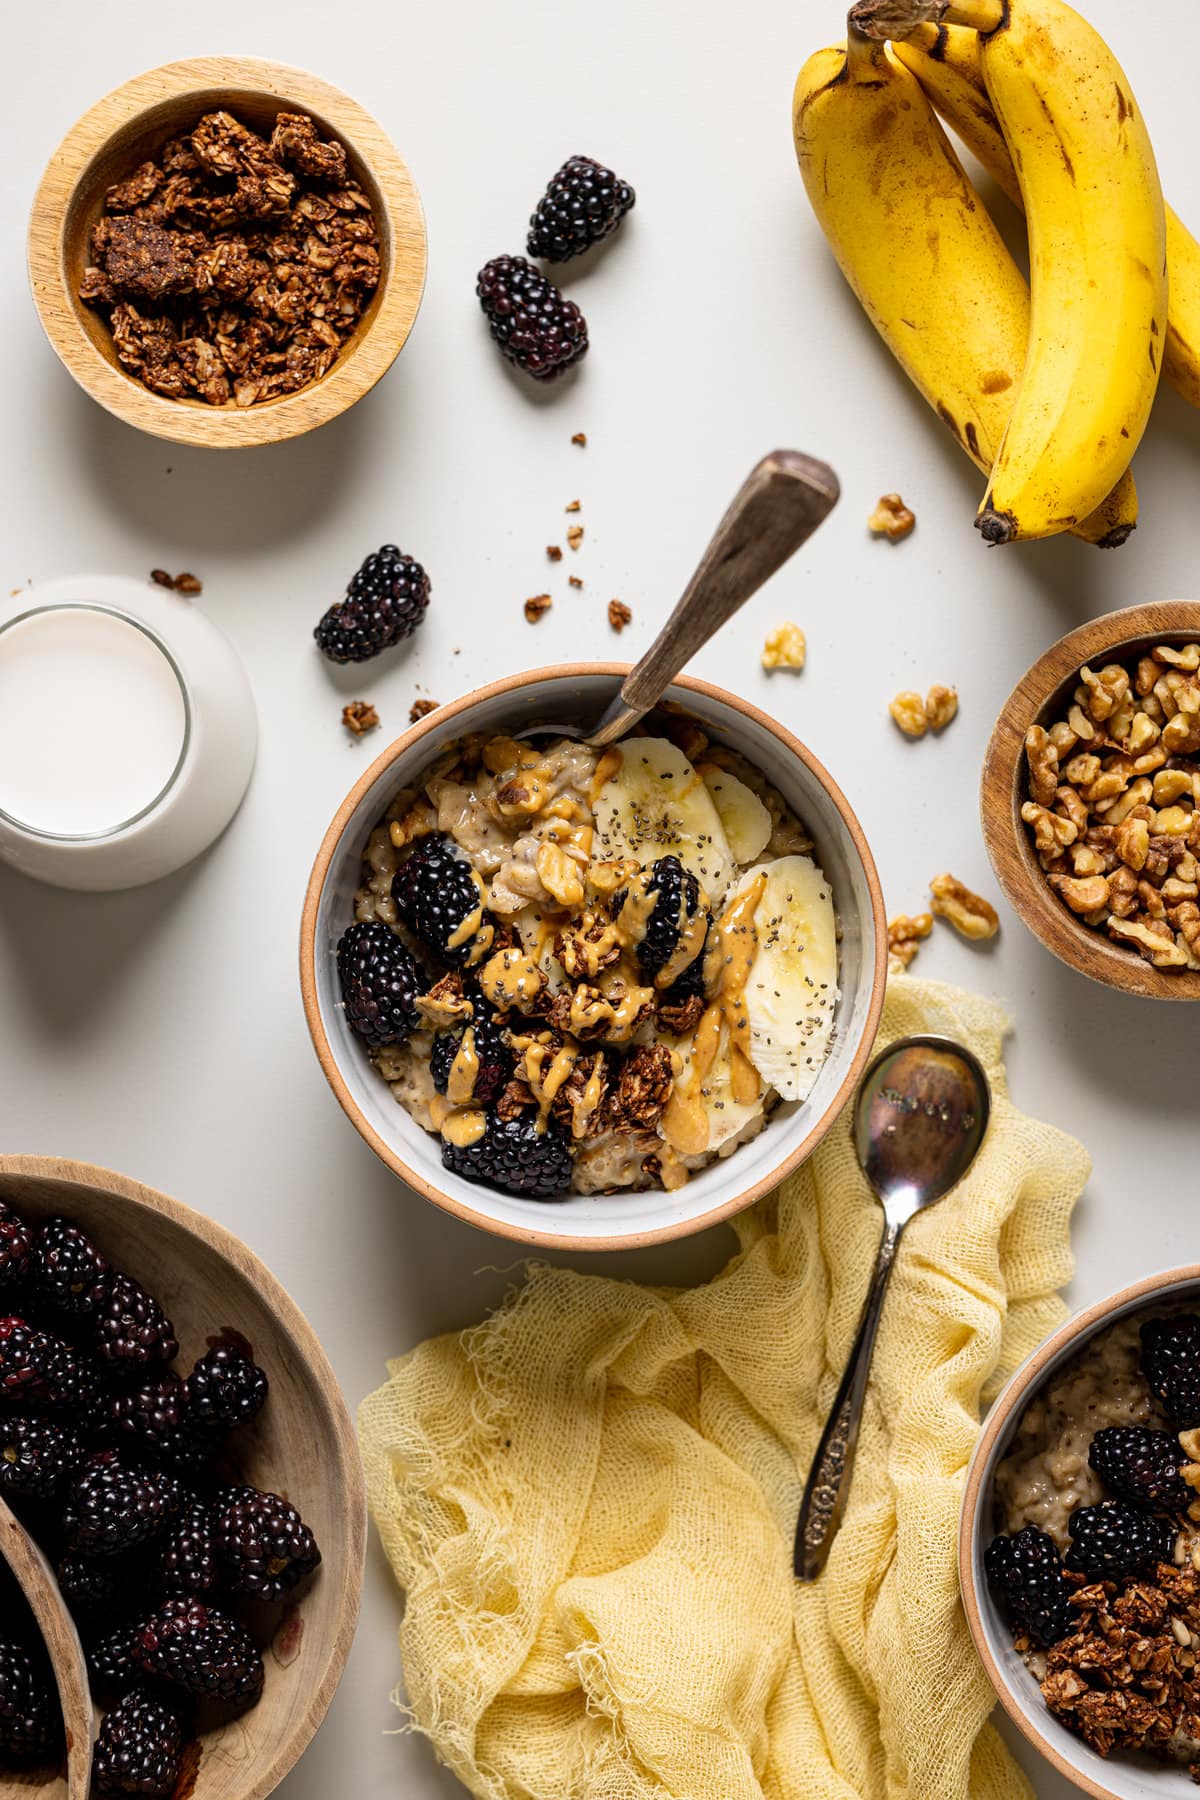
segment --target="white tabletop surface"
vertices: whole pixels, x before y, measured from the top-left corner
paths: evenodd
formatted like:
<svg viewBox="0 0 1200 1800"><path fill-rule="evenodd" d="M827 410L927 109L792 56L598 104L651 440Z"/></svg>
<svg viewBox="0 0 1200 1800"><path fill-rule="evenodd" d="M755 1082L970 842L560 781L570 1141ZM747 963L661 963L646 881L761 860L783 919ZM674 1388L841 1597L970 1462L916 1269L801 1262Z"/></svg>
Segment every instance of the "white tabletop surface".
<svg viewBox="0 0 1200 1800"><path fill-rule="evenodd" d="M859 811L878 860L890 910L915 910L941 868L995 895L976 820L979 761L997 708L1033 657L1075 623L1129 602L1194 593L1200 420L1165 390L1139 463L1143 526L1124 550L1105 554L1067 540L989 553L970 526L981 480L896 371L845 289L809 213L790 148L789 97L800 61L839 32L838 1L612 0L602 7L538 0L427 5L367 0L351 11L284 0L115 8L60 0L13 14L0 165L2 404L0 591L66 573L190 568L245 659L261 709L261 758L245 807L215 850L177 877L131 894L79 898L0 873L0 1145L109 1164L215 1215L263 1256L311 1317L353 1404L381 1378L385 1360L426 1335L470 1323L501 1294L514 1253L407 1193L363 1146L328 1092L305 1033L296 978L297 918L311 859L338 801L384 737L350 743L338 719L344 699L366 696L395 735L419 693L445 700L494 675L570 657L639 653L663 618L729 496L758 455L783 443L824 455L841 473L843 504L811 545L698 660L695 669L772 709L829 764ZM387 381L348 418L284 447L239 453L186 451L134 433L84 397L44 343L22 273L26 214L38 175L61 135L96 98L142 68L201 52L246 52L308 67L350 91L388 127L421 187L431 235L429 285L414 337ZM1015 1020L1010 1069L1017 1102L1083 1137L1096 1168L1076 1221L1077 1302L1195 1254L1196 1011L1120 998L1066 971L1034 942L1003 903L1000 941L979 951L939 927L920 969L1004 996ZM489 343L472 290L483 260L523 248L523 224L548 174L579 151L607 160L638 187L638 206L613 247L569 284L591 321L593 349L576 381L543 395L510 375ZM352 1769L361 1800L445 1800L461 1792L420 1739L390 1735L399 1598L373 1546L360 1632L326 1727L282 1791L291 1800L324 1800ZM367 552L395 540L429 566L434 592L427 623L414 643L357 673L338 674L315 653L310 631ZM1186 0L1156 0L1154 32L1137 29L1124 0L1089 0L1122 57L1156 137L1166 183L1185 207L1199 144L1186 72L1161 46L1191 20ZM650 1280L696 1280L721 1265L732 1239L721 1229L685 1244L589 1264ZM898 688L955 683L961 715L941 740L901 741L885 711ZM808 632L807 672L766 678L757 663L765 628L787 616ZM868 538L864 521L879 493L899 488L918 515L917 533L897 549ZM581 497L584 549L550 570L543 546L563 539L565 502ZM633 607L634 623L617 645L604 614L614 595ZM549 588L556 605L536 628L524 623L521 600ZM1071 1791L1026 1753L1040 1796Z"/></svg>

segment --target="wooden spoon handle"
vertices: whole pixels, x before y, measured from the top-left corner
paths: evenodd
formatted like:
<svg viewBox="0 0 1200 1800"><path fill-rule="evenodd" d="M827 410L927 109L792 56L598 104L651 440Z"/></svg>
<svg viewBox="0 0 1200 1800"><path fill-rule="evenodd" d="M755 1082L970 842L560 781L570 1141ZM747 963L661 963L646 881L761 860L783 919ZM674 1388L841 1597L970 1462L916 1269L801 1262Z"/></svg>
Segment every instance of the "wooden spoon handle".
<svg viewBox="0 0 1200 1800"><path fill-rule="evenodd" d="M63 1718L67 1749L66 1800L88 1800L94 1730L94 1717L84 1657L75 1625L63 1601L48 1562L4 1501L0 1498L0 1557L8 1566L29 1603L54 1672ZM47 1795L57 1790L43 1789Z"/></svg>
<svg viewBox="0 0 1200 1800"><path fill-rule="evenodd" d="M623 684L618 701L588 740L598 746L612 742L655 705L673 679L707 641L816 530L839 499L838 478L826 464L796 451L780 450L765 457L751 473L724 516L690 582L660 634Z"/></svg>

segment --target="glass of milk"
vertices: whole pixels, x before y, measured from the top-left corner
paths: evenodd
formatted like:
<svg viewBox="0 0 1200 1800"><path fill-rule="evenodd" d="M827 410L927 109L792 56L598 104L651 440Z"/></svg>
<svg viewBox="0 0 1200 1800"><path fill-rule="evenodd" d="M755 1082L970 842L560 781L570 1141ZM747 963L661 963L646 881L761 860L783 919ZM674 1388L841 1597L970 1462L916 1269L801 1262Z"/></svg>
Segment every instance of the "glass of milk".
<svg viewBox="0 0 1200 1800"><path fill-rule="evenodd" d="M245 675L229 643L203 612L179 595L123 578L98 576L59 581L26 591L0 607L0 858L38 878L65 887L99 890L136 886L174 871L211 843L236 811L252 771L257 733L253 701Z"/></svg>

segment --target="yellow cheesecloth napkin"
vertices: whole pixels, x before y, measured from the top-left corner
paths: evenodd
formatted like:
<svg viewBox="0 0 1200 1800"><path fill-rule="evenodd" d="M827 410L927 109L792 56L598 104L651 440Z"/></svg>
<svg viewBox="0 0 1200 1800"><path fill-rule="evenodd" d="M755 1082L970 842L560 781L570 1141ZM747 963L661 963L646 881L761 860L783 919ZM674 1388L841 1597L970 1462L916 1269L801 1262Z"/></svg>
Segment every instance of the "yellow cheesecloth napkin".
<svg viewBox="0 0 1200 1800"><path fill-rule="evenodd" d="M1007 1021L993 1003L945 986L899 976L890 984L880 1042L913 1032L943 1032L971 1045L989 1071L995 1100L991 1130L967 1180L906 1233L876 1348L850 1503L824 1576L810 1588L791 1578L791 1542L805 1473L852 1340L881 1226L841 1121L812 1159L774 1194L733 1222L741 1248L715 1280L694 1290L655 1290L575 1271L534 1265L500 1311L472 1330L428 1342L391 1365L388 1382L362 1405L360 1429L374 1518L406 1603L400 1638L408 1716L473 1795L502 1800L1014 1800L1030 1790L988 1721L993 1696L970 1643L957 1591L955 1551L960 1496L983 1402L1064 1313L1056 1291L1070 1276L1069 1215L1089 1169L1081 1146L1011 1106L1000 1053Z"/></svg>

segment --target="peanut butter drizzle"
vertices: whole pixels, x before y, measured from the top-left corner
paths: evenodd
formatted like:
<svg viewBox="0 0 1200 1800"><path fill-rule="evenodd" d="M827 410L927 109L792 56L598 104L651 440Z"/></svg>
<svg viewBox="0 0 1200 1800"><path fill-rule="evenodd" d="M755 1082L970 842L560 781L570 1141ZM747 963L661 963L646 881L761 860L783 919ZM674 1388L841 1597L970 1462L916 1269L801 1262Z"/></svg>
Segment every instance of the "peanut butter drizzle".
<svg viewBox="0 0 1200 1800"><path fill-rule="evenodd" d="M479 1058L475 1047L473 1027L468 1026L464 1032L458 1049L452 1062L447 1082L446 1098L455 1106L464 1105L472 1099L479 1070Z"/></svg>
<svg viewBox="0 0 1200 1800"><path fill-rule="evenodd" d="M600 1103L604 1092L603 1077L604 1058L602 1053L597 1053L594 1059L592 1069L586 1081L583 1093L572 1112L572 1137L581 1140L586 1134L588 1125Z"/></svg>
<svg viewBox="0 0 1200 1800"><path fill-rule="evenodd" d="M441 1137L457 1147L464 1148L480 1141L486 1133L486 1114L479 1108L470 1107L450 1113L441 1126Z"/></svg>
<svg viewBox="0 0 1200 1800"><path fill-rule="evenodd" d="M471 874L478 893L478 901L476 907L464 917L447 941L447 950L454 950L475 939L466 966L473 966L487 953L493 941L494 931L490 924L484 924L483 914L487 896L483 882L477 871L472 869Z"/></svg>
<svg viewBox="0 0 1200 1800"><path fill-rule="evenodd" d="M525 1048L523 1060L524 1078L532 1091L538 1104L537 1129L543 1133L546 1129L553 1101L565 1083L569 1080L581 1053L579 1045L569 1039L555 1053L547 1069L545 1065L549 1046L538 1042L532 1042Z"/></svg>
<svg viewBox="0 0 1200 1800"><path fill-rule="evenodd" d="M766 876L762 871L728 907L715 928L714 941L705 958L705 985L712 998L696 1029L690 1060L690 1083L685 1094L676 1082L661 1118L660 1135L681 1155L701 1154L708 1146L711 1130L704 1102L704 1086L719 1052L723 1028L728 1030L731 1092L741 1104L750 1104L759 1094L759 1077L748 1057L750 1030L744 990L757 950L755 914L765 892Z"/></svg>
<svg viewBox="0 0 1200 1800"><path fill-rule="evenodd" d="M650 876L640 871L631 881L621 908L614 922L617 940L623 950L633 950L641 943L658 897L658 890L646 888Z"/></svg>
<svg viewBox="0 0 1200 1800"><path fill-rule="evenodd" d="M661 991L669 988L701 952L708 929L708 918L702 903L690 917L686 914L686 899L681 894L680 903L679 938L675 950L654 978L654 986Z"/></svg>
<svg viewBox="0 0 1200 1800"><path fill-rule="evenodd" d="M480 972L479 983L484 995L498 1010L521 1009L538 999L543 983L536 961L522 950L511 948L493 953Z"/></svg>
<svg viewBox="0 0 1200 1800"><path fill-rule="evenodd" d="M613 746L603 752L594 770L589 790L589 802L594 806L603 786L617 775L623 764L623 754L619 746Z"/></svg>

